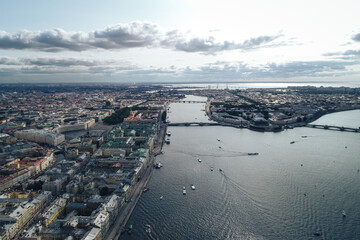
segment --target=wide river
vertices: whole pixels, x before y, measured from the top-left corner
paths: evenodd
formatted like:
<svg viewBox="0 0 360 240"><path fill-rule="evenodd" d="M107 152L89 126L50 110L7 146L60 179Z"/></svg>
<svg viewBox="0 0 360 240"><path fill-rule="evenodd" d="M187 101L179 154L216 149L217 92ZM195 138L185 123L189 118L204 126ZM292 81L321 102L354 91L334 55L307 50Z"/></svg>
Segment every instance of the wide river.
<svg viewBox="0 0 360 240"><path fill-rule="evenodd" d="M157 157L157 161L161 161L165 167L154 171L148 186L151 189L142 195L128 223L133 225L133 235L122 234L121 239L267 239L360 239L360 133L344 132L303 127L276 133L269 132L264 133L230 127L212 126L204 127L170 127L172 142L164 147L164 154ZM204 104L175 103L170 106L169 120L173 122L208 121L203 111ZM360 126L360 110L327 115L319 119L316 123L351 127ZM205 98L188 96L188 100L204 100ZM151 225L151 234L144 231L147 224ZM258 152L260 155L248 156L248 152ZM190 184L195 184L196 190L191 190ZM183 196L183 185L188 193ZM342 216L343 208L346 212L346 217ZM203 162L197 161L198 156Z"/></svg>

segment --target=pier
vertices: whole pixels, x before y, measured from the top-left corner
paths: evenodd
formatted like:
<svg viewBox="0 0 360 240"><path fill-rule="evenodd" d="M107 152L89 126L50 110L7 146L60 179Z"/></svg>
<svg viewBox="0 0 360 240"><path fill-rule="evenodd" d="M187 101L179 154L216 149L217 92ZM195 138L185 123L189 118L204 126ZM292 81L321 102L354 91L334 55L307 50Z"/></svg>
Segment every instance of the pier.
<svg viewBox="0 0 360 240"><path fill-rule="evenodd" d="M219 126L222 124L215 122L185 122L181 123L168 123L168 126Z"/></svg>
<svg viewBox="0 0 360 240"><path fill-rule="evenodd" d="M342 127L337 126L327 125L311 124L307 124L306 126L308 127L321 129L330 130L344 131L351 132L360 132L360 128L354 128L346 127L340 126Z"/></svg>

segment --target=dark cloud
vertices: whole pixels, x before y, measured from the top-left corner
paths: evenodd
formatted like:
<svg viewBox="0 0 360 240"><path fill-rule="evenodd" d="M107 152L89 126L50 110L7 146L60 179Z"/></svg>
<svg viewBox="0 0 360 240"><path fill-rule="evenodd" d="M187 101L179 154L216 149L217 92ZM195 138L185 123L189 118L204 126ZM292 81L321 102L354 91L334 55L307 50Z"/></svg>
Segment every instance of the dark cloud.
<svg viewBox="0 0 360 240"><path fill-rule="evenodd" d="M0 49L16 49L20 50L24 49L49 52L72 51L82 51L94 49L124 49L146 47L150 48L161 47L187 52L195 52L208 53L212 54L216 52L235 49L246 50L260 47L269 43L280 37L282 35L268 36L261 36L249 39L241 43L227 41L221 42L216 42L215 38L211 36L204 38L194 37L190 37L178 30L174 30L169 32L163 32L159 26L153 23L147 22L133 22L128 24L118 24L105 29L88 32L67 32L62 29L57 29L35 32L25 30L15 34L12 34L4 31L0 31Z"/></svg>
<svg viewBox="0 0 360 240"><path fill-rule="evenodd" d="M352 37L352 38L355 42L356 41L360 42L360 33L357 34Z"/></svg>
<svg viewBox="0 0 360 240"><path fill-rule="evenodd" d="M0 59L0 65L7 65L22 66L26 65L37 66L43 66L66 67L70 67L83 66L88 67L101 65L114 64L127 64L124 62L112 60L101 61L97 60L90 60L71 58L48 58L44 57L34 58L13 58L3 57L1 58Z"/></svg>

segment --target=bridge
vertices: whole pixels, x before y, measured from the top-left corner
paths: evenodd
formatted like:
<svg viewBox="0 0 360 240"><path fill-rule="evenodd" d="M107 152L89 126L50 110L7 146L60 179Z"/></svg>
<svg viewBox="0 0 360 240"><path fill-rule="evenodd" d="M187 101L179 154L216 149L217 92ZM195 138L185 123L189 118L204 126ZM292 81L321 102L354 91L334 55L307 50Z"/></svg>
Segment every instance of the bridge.
<svg viewBox="0 0 360 240"><path fill-rule="evenodd" d="M181 123L168 123L168 126L219 126L222 124L215 122L185 122Z"/></svg>
<svg viewBox="0 0 360 240"><path fill-rule="evenodd" d="M174 101L171 103L205 103L208 101L195 101L181 100L177 100L179 101Z"/></svg>
<svg viewBox="0 0 360 240"><path fill-rule="evenodd" d="M343 127L336 126L326 125L312 124L308 124L306 125L307 127L316 128L330 130L346 131L351 132L360 132L360 128L355 128L345 127L341 126Z"/></svg>

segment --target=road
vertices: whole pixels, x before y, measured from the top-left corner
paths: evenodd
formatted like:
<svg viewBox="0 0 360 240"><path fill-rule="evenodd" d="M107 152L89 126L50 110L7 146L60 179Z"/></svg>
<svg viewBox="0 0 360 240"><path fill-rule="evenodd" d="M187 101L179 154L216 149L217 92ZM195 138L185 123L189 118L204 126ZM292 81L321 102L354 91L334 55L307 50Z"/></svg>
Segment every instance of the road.
<svg viewBox="0 0 360 240"><path fill-rule="evenodd" d="M103 239L111 240L115 240L120 238L121 232L126 229L126 224L140 197L143 192L144 187L145 187L150 179L153 168L154 163L156 155L160 154L163 144L164 137L166 132L166 125L160 122L160 130L156 140L155 141L154 149L150 154L148 167L144 172L142 176L140 181L134 186L131 196L121 209L114 223L110 228L107 234Z"/></svg>

